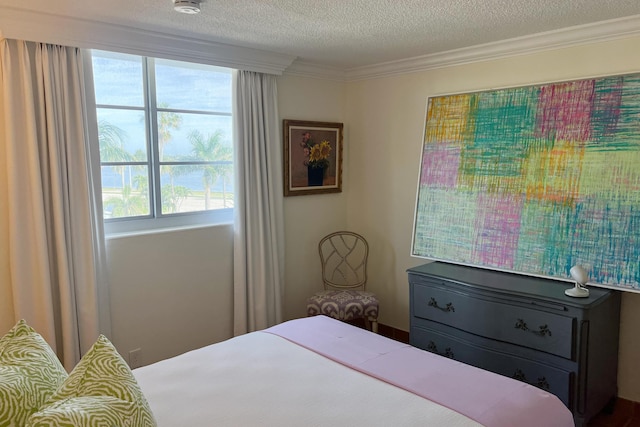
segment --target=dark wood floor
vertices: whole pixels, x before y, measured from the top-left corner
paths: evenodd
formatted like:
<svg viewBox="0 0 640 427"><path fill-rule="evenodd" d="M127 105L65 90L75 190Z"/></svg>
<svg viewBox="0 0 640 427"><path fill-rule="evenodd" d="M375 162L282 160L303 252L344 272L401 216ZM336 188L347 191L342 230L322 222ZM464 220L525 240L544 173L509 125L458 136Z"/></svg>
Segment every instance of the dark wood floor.
<svg viewBox="0 0 640 427"><path fill-rule="evenodd" d="M589 422L588 427L640 427L640 402L634 402L624 399L617 399L612 413L608 414L604 412L596 416Z"/></svg>
<svg viewBox="0 0 640 427"><path fill-rule="evenodd" d="M603 412L595 417L588 423L588 427L640 427L640 403L618 398L611 413ZM405 343L409 343L409 332L399 330L382 324L379 327L379 334Z"/></svg>

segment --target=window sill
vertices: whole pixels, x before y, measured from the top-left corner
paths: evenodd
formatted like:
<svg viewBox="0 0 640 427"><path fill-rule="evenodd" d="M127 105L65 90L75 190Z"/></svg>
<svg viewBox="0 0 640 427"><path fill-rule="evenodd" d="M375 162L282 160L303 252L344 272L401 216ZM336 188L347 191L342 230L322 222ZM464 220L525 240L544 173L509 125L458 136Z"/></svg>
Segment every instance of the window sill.
<svg viewBox="0 0 640 427"><path fill-rule="evenodd" d="M139 235L144 235L183 230L233 225L233 209L221 209L205 213L179 215L162 218L130 219L125 219L117 221L105 221L104 226L106 239Z"/></svg>
<svg viewBox="0 0 640 427"><path fill-rule="evenodd" d="M183 226L163 227L151 229L139 230L106 234L105 235L105 240L113 240L123 238L151 235L155 234L170 233L199 229L204 229L220 227L229 227L233 226L233 222L225 222L223 223L207 224L187 225Z"/></svg>

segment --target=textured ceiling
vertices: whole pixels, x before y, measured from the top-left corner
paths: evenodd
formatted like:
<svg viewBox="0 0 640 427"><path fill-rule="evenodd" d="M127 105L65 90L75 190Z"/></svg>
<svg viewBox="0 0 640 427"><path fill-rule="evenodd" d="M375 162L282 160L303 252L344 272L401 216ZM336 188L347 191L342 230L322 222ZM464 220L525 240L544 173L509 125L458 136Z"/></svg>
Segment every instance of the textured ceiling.
<svg viewBox="0 0 640 427"><path fill-rule="evenodd" d="M579 25L640 14L640 0L204 0L199 15L186 15L173 12L173 0L32 0L28 1L0 0L0 6L23 9L127 26L293 55L302 60L347 69L430 54Z"/></svg>

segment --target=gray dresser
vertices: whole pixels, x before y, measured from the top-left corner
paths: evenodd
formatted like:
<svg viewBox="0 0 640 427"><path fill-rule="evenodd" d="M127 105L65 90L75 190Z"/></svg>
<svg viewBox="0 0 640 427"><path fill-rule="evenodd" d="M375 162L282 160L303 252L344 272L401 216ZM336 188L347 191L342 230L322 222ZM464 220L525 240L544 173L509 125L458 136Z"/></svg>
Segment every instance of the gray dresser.
<svg viewBox="0 0 640 427"><path fill-rule="evenodd" d="M564 290L571 287L571 283L437 262L408 269L410 291L410 341L411 345L472 365L529 383L557 395L573 413L577 426L581 426L605 407L617 395L617 364L620 300L620 292L591 287L589 298L572 298L564 295Z"/></svg>

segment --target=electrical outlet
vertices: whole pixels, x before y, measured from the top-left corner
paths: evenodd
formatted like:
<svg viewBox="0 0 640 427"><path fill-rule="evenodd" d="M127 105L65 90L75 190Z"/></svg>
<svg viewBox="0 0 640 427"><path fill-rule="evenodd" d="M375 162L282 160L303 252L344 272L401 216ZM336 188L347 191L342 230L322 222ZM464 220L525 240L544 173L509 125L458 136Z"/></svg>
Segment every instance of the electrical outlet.
<svg viewBox="0 0 640 427"><path fill-rule="evenodd" d="M131 369L139 368L142 364L142 352L141 348L136 348L138 349L131 350L129 353L129 365Z"/></svg>

